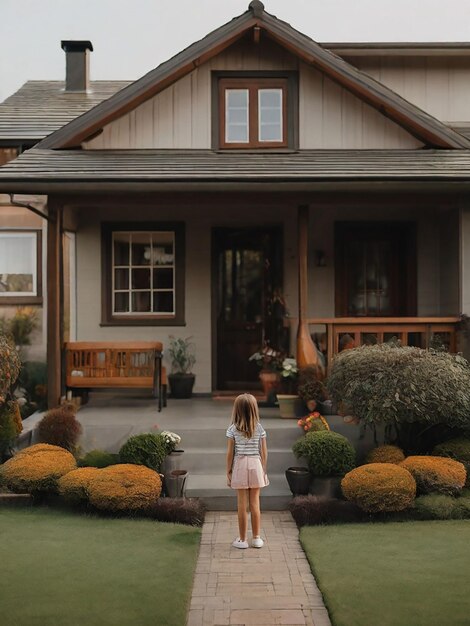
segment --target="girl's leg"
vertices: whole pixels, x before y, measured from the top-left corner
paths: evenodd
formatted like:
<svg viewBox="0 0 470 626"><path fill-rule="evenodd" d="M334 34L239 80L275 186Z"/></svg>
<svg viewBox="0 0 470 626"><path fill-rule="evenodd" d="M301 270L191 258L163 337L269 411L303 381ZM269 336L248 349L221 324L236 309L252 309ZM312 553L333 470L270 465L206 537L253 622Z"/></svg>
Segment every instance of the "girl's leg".
<svg viewBox="0 0 470 626"><path fill-rule="evenodd" d="M259 498L260 496L260 488L251 488L249 491L249 502L250 506L251 518L252 531L253 537L260 537L260 523L261 519Z"/></svg>
<svg viewBox="0 0 470 626"><path fill-rule="evenodd" d="M238 514L239 538L243 541L247 541L247 496L248 490L244 489L238 489L237 492Z"/></svg>

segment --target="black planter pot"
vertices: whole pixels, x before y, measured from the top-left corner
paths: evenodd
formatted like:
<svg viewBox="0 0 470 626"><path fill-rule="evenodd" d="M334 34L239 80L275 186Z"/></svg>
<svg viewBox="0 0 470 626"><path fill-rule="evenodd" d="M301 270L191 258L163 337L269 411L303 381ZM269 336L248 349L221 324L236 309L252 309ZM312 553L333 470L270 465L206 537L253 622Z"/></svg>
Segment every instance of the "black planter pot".
<svg viewBox="0 0 470 626"><path fill-rule="evenodd" d="M310 494L327 499L332 499L341 498L342 494L341 489L341 477L333 476L326 477L314 476L310 488Z"/></svg>
<svg viewBox="0 0 470 626"><path fill-rule="evenodd" d="M195 374L170 374L168 377L170 389L171 397L181 399L186 399L191 397L194 384L195 380Z"/></svg>
<svg viewBox="0 0 470 626"><path fill-rule="evenodd" d="M311 479L311 475L307 467L289 467L285 472L286 477L289 487L291 491L294 496L299 495L307 495L309 491Z"/></svg>

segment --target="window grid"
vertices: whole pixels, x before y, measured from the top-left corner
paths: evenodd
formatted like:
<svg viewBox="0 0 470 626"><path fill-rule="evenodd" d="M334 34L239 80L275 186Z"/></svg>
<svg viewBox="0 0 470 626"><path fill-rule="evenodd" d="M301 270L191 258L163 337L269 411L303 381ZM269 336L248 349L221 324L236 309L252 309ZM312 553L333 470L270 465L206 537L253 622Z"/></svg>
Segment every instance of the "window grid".
<svg viewBox="0 0 470 626"><path fill-rule="evenodd" d="M174 232L164 231L151 232L147 231L115 231L112 237L112 311L113 316L166 316L175 314L175 237ZM136 240L140 236L149 237L149 264L134 264L133 259L133 244L142 243ZM167 288L156 287L154 283L155 270L172 269L172 288ZM170 238L172 252L172 263L156 263L157 249L168 246L168 242L161 241L165 236ZM133 288L134 271L141 269L148 270L150 274L149 288ZM155 311L155 295L161 293L172 293L171 303L172 302L171 310ZM116 241L127 244L128 264L115 264ZM148 311L135 310L133 294L148 293L150 306ZM128 270L127 288L116 288L116 270ZM116 294L127 294L127 311L116 311ZM120 239L127 236L129 239Z"/></svg>
<svg viewBox="0 0 470 626"><path fill-rule="evenodd" d="M258 140L263 143L276 142L283 142L283 96L282 89L278 88L274 89L258 89ZM262 95L275 94L279 96L279 105L275 106L262 104ZM279 132L277 136L272 138L263 138L263 127L272 127L277 125L279 128ZM278 112L277 121L263 121L263 112Z"/></svg>

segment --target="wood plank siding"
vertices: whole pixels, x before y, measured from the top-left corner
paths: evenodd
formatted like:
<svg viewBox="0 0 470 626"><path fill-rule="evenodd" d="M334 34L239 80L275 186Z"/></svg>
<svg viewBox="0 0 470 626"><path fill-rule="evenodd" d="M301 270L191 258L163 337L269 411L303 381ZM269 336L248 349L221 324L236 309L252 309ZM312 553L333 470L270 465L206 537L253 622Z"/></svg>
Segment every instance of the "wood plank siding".
<svg viewBox="0 0 470 626"><path fill-rule="evenodd" d="M141 149L151 148L196 149L211 148L211 72L227 70L234 71L250 71L295 70L299 72L299 147L303 149L326 148L417 148L423 145L396 124L299 59L273 42L267 41L257 44L244 40L237 43L122 117L106 125L101 134L82 145L88 149L136 148Z"/></svg>

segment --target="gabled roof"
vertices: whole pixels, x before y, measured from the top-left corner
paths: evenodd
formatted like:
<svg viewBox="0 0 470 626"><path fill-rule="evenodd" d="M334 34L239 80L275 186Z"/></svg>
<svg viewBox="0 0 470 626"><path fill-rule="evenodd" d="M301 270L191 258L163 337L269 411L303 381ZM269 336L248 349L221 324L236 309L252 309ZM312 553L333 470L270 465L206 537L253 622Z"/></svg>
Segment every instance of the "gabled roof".
<svg viewBox="0 0 470 626"><path fill-rule="evenodd" d="M438 120L409 102L387 87L298 31L291 26L266 12L260 0L252 0L247 11L204 37L107 100L55 132L40 143L40 147L57 149L78 146L83 141L97 132L105 125L123 115L164 89L241 38L254 27L258 27L262 33L327 75L359 98L391 119L427 145L442 148L470 148L470 141Z"/></svg>
<svg viewBox="0 0 470 626"><path fill-rule="evenodd" d="M33 143L37 142L110 97L130 83L130 81L91 81L89 92L65 92L65 81L28 81L17 91L0 104L0 141L14 143Z"/></svg>

